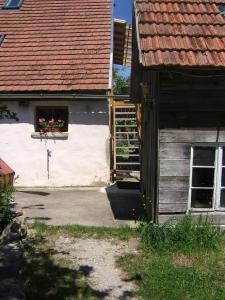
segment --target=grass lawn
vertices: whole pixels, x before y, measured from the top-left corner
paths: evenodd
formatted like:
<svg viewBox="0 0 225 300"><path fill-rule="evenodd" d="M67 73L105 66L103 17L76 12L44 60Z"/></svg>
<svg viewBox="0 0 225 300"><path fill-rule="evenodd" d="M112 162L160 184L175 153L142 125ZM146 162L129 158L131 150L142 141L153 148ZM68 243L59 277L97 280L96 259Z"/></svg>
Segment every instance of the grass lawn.
<svg viewBox="0 0 225 300"><path fill-rule="evenodd" d="M167 224L163 225L142 224L137 230L128 227L114 228L100 228L69 225L65 226L55 226L49 227L40 223L36 223L31 226L33 233L25 243L22 276L27 299L85 299L103 299L105 294L92 289L87 282L87 274L81 270L74 270L70 268L70 262L53 248L54 239L62 235L74 238L91 238L118 241L127 241L131 238L138 238L140 242L138 251L119 257L117 262L118 266L127 272L130 280L136 282L138 288L136 295L142 299L177 300L194 299L199 300L204 299L221 300L225 299L225 255L224 250L225 243L224 234L208 224L201 221L197 225L189 217L175 226Z"/></svg>
<svg viewBox="0 0 225 300"><path fill-rule="evenodd" d="M148 225L143 226L140 233L142 240L140 247L140 251L136 254L128 254L118 259L118 265L128 272L130 280L135 279L139 287L138 295L145 299L164 300L206 299L219 300L225 299L225 254L224 250L225 243L224 234L211 226L201 221L200 224L193 224L190 218L187 218L175 227L167 224L162 226Z"/></svg>

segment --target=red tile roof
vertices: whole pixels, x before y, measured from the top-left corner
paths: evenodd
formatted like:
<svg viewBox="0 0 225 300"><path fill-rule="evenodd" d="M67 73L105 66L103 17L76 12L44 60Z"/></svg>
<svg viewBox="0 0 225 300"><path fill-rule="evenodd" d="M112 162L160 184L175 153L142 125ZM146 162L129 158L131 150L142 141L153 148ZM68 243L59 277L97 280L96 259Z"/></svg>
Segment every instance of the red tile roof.
<svg viewBox="0 0 225 300"><path fill-rule="evenodd" d="M0 92L51 91L104 90L108 89L109 83L109 73L111 38L111 24L112 20L111 11L112 1L110 0L38 0L24 0L20 9L8 10L0 9L0 33L5 34L5 38L3 42L0 46ZM0 6L1 8L6 0L0 0Z"/></svg>
<svg viewBox="0 0 225 300"><path fill-rule="evenodd" d="M142 64L147 67L161 66L214 67L225 67L225 18L220 13L218 6L220 4L225 4L225 0L135 0L135 15L137 19L140 49L141 52Z"/></svg>
<svg viewBox="0 0 225 300"><path fill-rule="evenodd" d="M6 175L14 173L14 172L1 158L0 160L0 176Z"/></svg>

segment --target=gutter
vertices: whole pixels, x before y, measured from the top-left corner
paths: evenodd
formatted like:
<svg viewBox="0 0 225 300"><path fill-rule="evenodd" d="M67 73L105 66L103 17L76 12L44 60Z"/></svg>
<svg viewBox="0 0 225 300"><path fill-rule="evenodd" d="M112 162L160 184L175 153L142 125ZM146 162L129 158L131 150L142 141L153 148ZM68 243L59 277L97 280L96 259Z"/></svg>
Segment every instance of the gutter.
<svg viewBox="0 0 225 300"><path fill-rule="evenodd" d="M129 101L130 97L129 95L106 95L80 94L46 94L42 93L30 94L20 94L6 93L4 94L0 94L0 100L39 100L41 101L45 99L54 101L67 100L78 100L82 99L89 100L108 100L109 98L113 98L116 100L125 100Z"/></svg>

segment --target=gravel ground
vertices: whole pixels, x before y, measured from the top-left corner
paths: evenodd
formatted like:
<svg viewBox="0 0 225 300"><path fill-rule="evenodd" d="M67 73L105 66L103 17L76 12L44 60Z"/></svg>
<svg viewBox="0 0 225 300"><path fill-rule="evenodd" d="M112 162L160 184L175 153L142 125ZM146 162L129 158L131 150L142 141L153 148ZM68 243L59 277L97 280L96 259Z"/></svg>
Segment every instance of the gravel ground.
<svg viewBox="0 0 225 300"><path fill-rule="evenodd" d="M121 270L116 267L116 257L127 253L136 251L136 241L132 240L129 242L121 242L116 244L109 240L83 239L71 239L67 237L60 236L56 241L55 244L56 249L65 253L65 257L70 260L74 268L81 269L86 273L88 282L92 288L107 294L104 299L109 300L117 299L121 300L132 299L132 300L137 299L132 296L132 291L136 290L133 283L126 280L126 275Z"/></svg>

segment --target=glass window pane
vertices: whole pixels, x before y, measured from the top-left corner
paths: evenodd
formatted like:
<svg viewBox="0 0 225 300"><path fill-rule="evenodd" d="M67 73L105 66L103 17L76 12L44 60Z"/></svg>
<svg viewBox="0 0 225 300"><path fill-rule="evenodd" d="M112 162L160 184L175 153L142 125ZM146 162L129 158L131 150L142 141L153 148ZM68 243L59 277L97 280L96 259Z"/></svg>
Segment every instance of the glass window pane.
<svg viewBox="0 0 225 300"><path fill-rule="evenodd" d="M193 168L192 179L192 187L214 187L214 168Z"/></svg>
<svg viewBox="0 0 225 300"><path fill-rule="evenodd" d="M225 167L225 148L223 148L223 156L222 163Z"/></svg>
<svg viewBox="0 0 225 300"><path fill-rule="evenodd" d="M225 187L225 168L222 168L222 173L221 186L224 187Z"/></svg>
<svg viewBox="0 0 225 300"><path fill-rule="evenodd" d="M11 7L18 7L20 3L20 0L9 0L8 2L7 0L6 6L10 8Z"/></svg>
<svg viewBox="0 0 225 300"><path fill-rule="evenodd" d="M213 198L213 189L209 190L193 189L192 190L191 203L191 207L194 208L212 208Z"/></svg>
<svg viewBox="0 0 225 300"><path fill-rule="evenodd" d="M194 148L193 165L196 166L214 166L215 162L215 148L211 147L196 147Z"/></svg>
<svg viewBox="0 0 225 300"><path fill-rule="evenodd" d="M223 188L221 191L220 207L223 207L224 209L225 205L225 191Z"/></svg>

